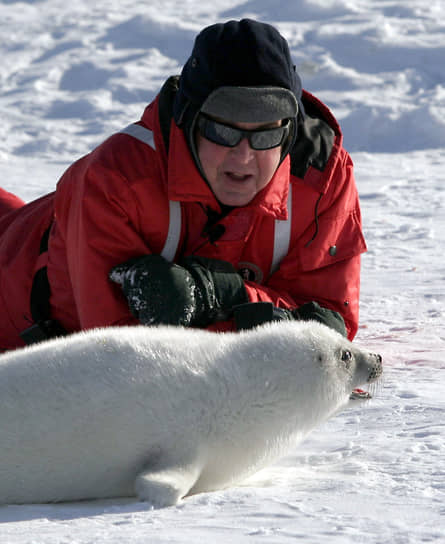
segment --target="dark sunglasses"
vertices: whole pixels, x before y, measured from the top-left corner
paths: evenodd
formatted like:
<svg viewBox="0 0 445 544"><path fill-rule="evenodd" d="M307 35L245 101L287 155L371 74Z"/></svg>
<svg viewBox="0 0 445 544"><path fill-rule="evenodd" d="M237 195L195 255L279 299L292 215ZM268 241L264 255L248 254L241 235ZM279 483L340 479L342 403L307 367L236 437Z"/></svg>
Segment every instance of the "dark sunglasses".
<svg viewBox="0 0 445 544"><path fill-rule="evenodd" d="M210 118L201 113L198 119L198 128L202 136L208 140L216 144L227 147L234 147L238 145L243 138L247 138L252 149L257 150L268 150L280 146L289 133L290 127L290 123L287 119L282 126L264 129L248 130L244 130L216 121Z"/></svg>

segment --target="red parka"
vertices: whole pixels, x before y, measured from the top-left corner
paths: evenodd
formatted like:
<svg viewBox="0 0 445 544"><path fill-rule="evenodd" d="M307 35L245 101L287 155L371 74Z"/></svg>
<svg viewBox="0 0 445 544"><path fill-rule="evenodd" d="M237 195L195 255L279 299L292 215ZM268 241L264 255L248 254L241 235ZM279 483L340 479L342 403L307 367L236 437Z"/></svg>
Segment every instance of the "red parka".
<svg viewBox="0 0 445 544"><path fill-rule="evenodd" d="M135 256L162 252L169 228L169 202L178 201L181 207L180 237L175 259L192 254L229 261L242 274L250 301L270 301L278 307L293 308L309 301L317 301L320 305L340 312L345 320L349 337L354 338L358 324L360 255L366 248L361 228L361 217L351 158L343 148L340 128L330 112L318 99L304 91L303 100L307 113L306 128L298 135L296 150L282 162L271 181L247 206L234 209L219 221L225 228L224 234L212 244L206 226L212 213L221 211L213 193L200 175L190 153L182 130L172 120L167 151L159 120L159 98L155 99L146 109L139 124L153 132L152 146L124 133L114 134L90 153L71 165L59 181L55 192L0 217L0 337L0 351L23 345L19 333L31 325L30 292L35 271L46 264L51 293L50 302L51 315L69 332L96 327L138 323L131 314L120 287L108 279L108 272L115 265ZM271 272L274 248L274 232L278 221L287 219L289 213L291 218L289 249L275 272ZM50 226L48 251L41 254L40 241ZM289 184L292 188L292 209L287 209ZM231 324L220 323L213 329L226 330ZM298 149L299 138L306 143ZM332 135L324 138L323 132Z"/></svg>

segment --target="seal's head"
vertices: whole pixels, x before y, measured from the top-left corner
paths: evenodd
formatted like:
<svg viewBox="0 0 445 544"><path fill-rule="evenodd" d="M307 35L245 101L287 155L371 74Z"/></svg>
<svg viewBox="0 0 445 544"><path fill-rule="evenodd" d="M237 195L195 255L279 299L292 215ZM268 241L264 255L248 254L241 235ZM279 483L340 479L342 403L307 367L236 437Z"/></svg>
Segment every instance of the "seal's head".
<svg viewBox="0 0 445 544"><path fill-rule="evenodd" d="M380 354L372 353L351 342L336 331L320 323L313 322L308 332L308 336L312 336L314 345L314 356L320 365L327 370L330 366L329 373L330 377L335 377L347 393L349 393L358 388L377 381L382 374L383 370L382 358Z"/></svg>

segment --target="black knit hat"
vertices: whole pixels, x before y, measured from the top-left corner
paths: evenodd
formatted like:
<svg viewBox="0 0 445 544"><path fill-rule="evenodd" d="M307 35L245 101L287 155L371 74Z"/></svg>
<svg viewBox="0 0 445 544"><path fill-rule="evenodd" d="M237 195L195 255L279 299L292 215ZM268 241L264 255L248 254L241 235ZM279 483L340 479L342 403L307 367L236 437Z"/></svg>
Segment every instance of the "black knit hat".
<svg viewBox="0 0 445 544"><path fill-rule="evenodd" d="M190 57L184 66L180 77L179 86L174 105L174 117L176 124L184 129L186 138L195 160L199 166L193 134L197 117L200 112L229 121L238 122L268 122L289 118L293 121L291 136L282 149L282 159L287 154L295 138L297 114L303 115L303 108L301 104L302 85L291 58L287 42L273 26L249 19L210 25L198 34Z"/></svg>
<svg viewBox="0 0 445 544"><path fill-rule="evenodd" d="M296 115L297 104L300 100L302 91L301 82L292 62L287 42L273 26L248 19L212 25L206 28L197 36L192 53L182 71L175 107L175 119L179 126L188 107L196 113L217 88L220 96L222 87L229 93L227 104L233 103L233 99L237 97L237 88L241 87L246 89L239 89L240 101L240 109L236 111L236 105L232 107L230 120L242 122L257 122L251 116L261 117L261 112L269 117L265 122ZM245 105L253 105L246 110ZM219 105L224 103L221 97ZM206 113L211 113L207 107Z"/></svg>

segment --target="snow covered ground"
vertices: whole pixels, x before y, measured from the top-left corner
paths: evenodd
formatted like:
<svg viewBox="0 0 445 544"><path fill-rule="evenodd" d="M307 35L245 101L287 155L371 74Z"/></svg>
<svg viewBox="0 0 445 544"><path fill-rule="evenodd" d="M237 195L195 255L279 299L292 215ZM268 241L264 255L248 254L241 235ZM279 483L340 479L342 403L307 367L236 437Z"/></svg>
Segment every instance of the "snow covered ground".
<svg viewBox="0 0 445 544"><path fill-rule="evenodd" d="M209 2L185 0L139 1L30 0L26 1L2 0L0 4L0 184L29 200L53 190L58 177L69 164L114 131L137 119L168 75L178 73L191 48L195 34L209 23L248 16L275 24L287 38L305 87L325 101L340 120L355 164L369 252L363 256L361 325L356 342L384 355L385 374L370 403L353 403L315 432L290 455L238 487L187 499L175 507L154 511L136 500L94 501L74 504L9 506L0 507L0 543L11 544L191 542L234 543L394 543L445 542L445 325L445 0L213 0Z"/></svg>

